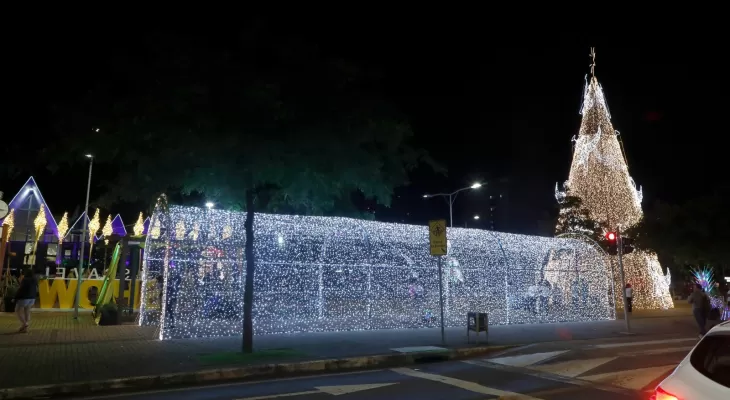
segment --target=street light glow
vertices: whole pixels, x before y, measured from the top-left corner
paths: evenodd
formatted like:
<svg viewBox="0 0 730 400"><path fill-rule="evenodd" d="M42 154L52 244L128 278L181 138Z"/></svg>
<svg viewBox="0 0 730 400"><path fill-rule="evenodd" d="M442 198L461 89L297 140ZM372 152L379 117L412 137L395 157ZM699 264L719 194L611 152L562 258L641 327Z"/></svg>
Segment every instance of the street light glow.
<svg viewBox="0 0 730 400"><path fill-rule="evenodd" d="M470 186L471 189L476 189L481 187L483 185L480 183L475 183Z"/></svg>
<svg viewBox="0 0 730 400"><path fill-rule="evenodd" d="M213 208L215 204L212 202L207 202L206 201L205 206L209 209Z"/></svg>
<svg viewBox="0 0 730 400"><path fill-rule="evenodd" d="M94 157L93 156L92 154L86 154L85 157L90 158L90 159Z"/></svg>
<svg viewBox="0 0 730 400"><path fill-rule="evenodd" d="M479 215L475 215L474 218L474 220L479 220L480 219Z"/></svg>
<svg viewBox="0 0 730 400"><path fill-rule="evenodd" d="M427 194L425 194L424 193L423 198L428 198L431 196Z"/></svg>

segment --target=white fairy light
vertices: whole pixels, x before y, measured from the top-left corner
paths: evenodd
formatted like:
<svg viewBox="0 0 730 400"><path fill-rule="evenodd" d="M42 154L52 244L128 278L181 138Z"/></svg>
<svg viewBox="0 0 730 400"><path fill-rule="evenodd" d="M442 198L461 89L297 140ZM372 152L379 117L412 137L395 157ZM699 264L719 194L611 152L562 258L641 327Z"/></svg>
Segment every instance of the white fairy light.
<svg viewBox="0 0 730 400"><path fill-rule="evenodd" d="M253 324L256 334L314 331L335 331L438 326L438 279L436 259L428 252L428 229L424 226L384 223L344 218L256 214L254 227L256 263ZM449 228L449 255L443 280L446 326L462 326L469 311L488 312L492 324L604 320L614 318L610 270L600 251L578 240L527 236L481 230ZM245 271L244 246L246 213L170 205L155 211L151 224L160 228L159 236L148 235L145 251L140 324L160 324L161 339L241 335ZM164 298L162 311L155 307L152 284L157 276L164 276ZM181 227L201 227L196 241L187 233L179 241Z"/></svg>
<svg viewBox="0 0 730 400"><path fill-rule="evenodd" d="M556 185L555 197L561 204L567 196L574 196L581 199L581 206L588 210L591 219L611 228L619 226L623 231L635 225L644 217L641 205L643 195L641 190L630 176L619 140L610 120L610 115L603 91L594 75L585 89L582 113L582 121L578 137L574 139L575 144L572 164L568 181L564 185L564 191L559 191ZM640 309L672 308L673 304L668 289L667 279L663 273L656 254L643 251L636 251L625 256L623 260L627 283L633 286L633 308ZM622 304L622 291L619 272L615 270L617 304ZM617 268L616 256L612 265Z"/></svg>

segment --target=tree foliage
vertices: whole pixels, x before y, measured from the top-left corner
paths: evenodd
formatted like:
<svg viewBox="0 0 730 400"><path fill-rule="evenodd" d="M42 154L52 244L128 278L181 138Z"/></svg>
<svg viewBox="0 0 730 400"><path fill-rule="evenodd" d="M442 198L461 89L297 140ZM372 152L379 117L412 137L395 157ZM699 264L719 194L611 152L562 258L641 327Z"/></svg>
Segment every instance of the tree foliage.
<svg viewBox="0 0 730 400"><path fill-rule="evenodd" d="M658 201L647 210L644 218L639 225L631 231L636 238L636 247L652 249L660 256L660 261L685 276L689 276L685 266L699 266L709 265L717 267L730 266L730 233L727 228L730 224L730 213L727 206L728 192L727 188L715 188L714 192L702 195L680 204L671 204Z"/></svg>
<svg viewBox="0 0 730 400"><path fill-rule="evenodd" d="M162 35L147 41L148 46L115 54L113 61L113 81L100 82L81 104L59 109L67 116L60 125L67 132L76 132L75 145L62 154L94 153L97 162L116 165L118 172L108 185L107 201L140 199L150 202L162 192L201 193L221 206L247 210L246 233L247 278L244 299L244 351L252 351L253 255L253 221L255 209L297 213L343 213L337 209L354 191L389 206L393 188L407 183L408 171L423 162L438 168L426 153L409 145L412 133L406 120L393 105L380 96L382 76L345 60L324 55L317 46L285 38L262 44L262 32L255 31L225 44L216 39L204 40Z"/></svg>
<svg viewBox="0 0 730 400"><path fill-rule="evenodd" d="M591 238L601 245L606 250L609 243L606 243L604 235L607 229L599 222L591 218L589 210L583 206L581 199L579 197L568 194L562 200L559 204L559 212L555 232L556 235L568 233L581 234Z"/></svg>

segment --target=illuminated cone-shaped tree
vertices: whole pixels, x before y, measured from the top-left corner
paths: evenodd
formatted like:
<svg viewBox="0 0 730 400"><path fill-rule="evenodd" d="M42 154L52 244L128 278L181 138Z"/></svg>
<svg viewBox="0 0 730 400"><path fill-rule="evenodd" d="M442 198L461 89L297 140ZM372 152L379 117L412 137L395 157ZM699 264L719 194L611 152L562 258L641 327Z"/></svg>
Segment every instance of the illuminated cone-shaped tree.
<svg viewBox="0 0 730 400"><path fill-rule="evenodd" d="M564 191L559 191L556 186L556 198L561 203L570 198L579 198L581 206L587 211L587 217L596 222L599 227L620 227L622 232L636 225L642 219L643 213L641 207L642 193L629 174L618 132L614 130L603 91L595 76L591 76L584 93L582 112L582 122L578 136L574 138L574 153L568 181L564 185ZM626 275L626 282L631 284L634 289L633 300L634 308L643 309L672 307L673 303L669 294L669 276L664 276L656 254L644 251L636 251L625 256L623 261ZM620 286L620 273L615 273L617 304L622 304L621 296L624 290ZM613 260L614 269L618 263Z"/></svg>

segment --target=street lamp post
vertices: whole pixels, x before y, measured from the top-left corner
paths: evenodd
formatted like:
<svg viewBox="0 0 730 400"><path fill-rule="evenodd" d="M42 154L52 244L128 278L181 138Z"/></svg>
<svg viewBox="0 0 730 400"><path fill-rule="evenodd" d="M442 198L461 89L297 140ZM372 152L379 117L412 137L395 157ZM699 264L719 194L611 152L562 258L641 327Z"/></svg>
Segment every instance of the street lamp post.
<svg viewBox="0 0 730 400"><path fill-rule="evenodd" d="M88 211L90 190L93 162L93 155L89 154L84 155L89 159L89 169L87 185L86 198L84 212L84 216L82 225L81 248L80 252L79 265L77 269L77 283L76 294L74 304L74 319L78 319L81 289L83 270L83 266L85 247L85 240L87 231Z"/></svg>
<svg viewBox="0 0 730 400"><path fill-rule="evenodd" d="M425 198L442 197L446 198L449 205L450 223L450 227L454 228L453 227L453 205L455 201L458 194L464 190L475 189L482 187L482 183L475 183L470 186L462 188L450 193L425 194L422 196Z"/></svg>

